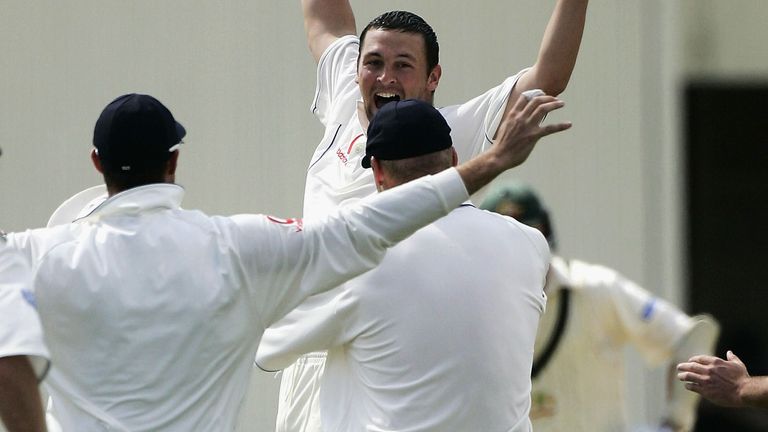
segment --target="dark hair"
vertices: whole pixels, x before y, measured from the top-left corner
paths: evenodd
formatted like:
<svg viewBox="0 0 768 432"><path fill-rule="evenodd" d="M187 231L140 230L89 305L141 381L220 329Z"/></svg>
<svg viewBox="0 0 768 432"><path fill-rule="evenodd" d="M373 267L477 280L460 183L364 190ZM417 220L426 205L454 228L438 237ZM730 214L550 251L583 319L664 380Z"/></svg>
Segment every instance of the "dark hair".
<svg viewBox="0 0 768 432"><path fill-rule="evenodd" d="M118 168L112 169L105 167L103 173L104 181L109 190L122 191L136 187L156 183L164 183L168 160L164 161L157 160L157 161L148 162L139 168L135 168L129 171L122 171Z"/></svg>
<svg viewBox="0 0 768 432"><path fill-rule="evenodd" d="M545 210L542 215L541 226L540 230L549 244L551 250L556 250L557 245L556 238L554 230L549 213L549 212Z"/></svg>
<svg viewBox="0 0 768 432"><path fill-rule="evenodd" d="M366 35L369 29L376 29L397 31L405 33L413 33L422 35L425 43L427 66L427 74L429 74L439 62L439 47L436 34L430 25L419 16L413 13L405 11L391 11L382 14L372 20L362 31L360 37L360 50L362 50L363 43Z"/></svg>
<svg viewBox="0 0 768 432"><path fill-rule="evenodd" d="M453 147L435 152L405 159L395 160L379 160L382 170L385 170L390 177L399 182L403 183L428 175L436 174L446 169L450 168L453 164Z"/></svg>

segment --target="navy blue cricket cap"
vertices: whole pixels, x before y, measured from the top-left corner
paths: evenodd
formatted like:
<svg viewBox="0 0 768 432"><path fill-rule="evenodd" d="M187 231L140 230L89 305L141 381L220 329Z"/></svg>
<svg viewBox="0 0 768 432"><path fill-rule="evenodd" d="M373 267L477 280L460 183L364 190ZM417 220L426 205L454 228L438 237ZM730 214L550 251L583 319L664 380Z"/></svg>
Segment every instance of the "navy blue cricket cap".
<svg viewBox="0 0 768 432"><path fill-rule="evenodd" d="M150 163L163 162L167 160L186 134L184 127L176 121L170 111L159 101L152 96L140 94L126 94L115 99L105 107L96 123L94 130L93 144L97 151L101 162L107 170L128 171L145 166Z"/></svg>
<svg viewBox="0 0 768 432"><path fill-rule="evenodd" d="M371 168L370 158L374 157L379 160L399 160L423 155L443 150L452 147L452 140L450 134L451 129L440 112L429 103L413 99L388 102L378 110L371 121L367 130L366 152L361 164L365 168Z"/></svg>

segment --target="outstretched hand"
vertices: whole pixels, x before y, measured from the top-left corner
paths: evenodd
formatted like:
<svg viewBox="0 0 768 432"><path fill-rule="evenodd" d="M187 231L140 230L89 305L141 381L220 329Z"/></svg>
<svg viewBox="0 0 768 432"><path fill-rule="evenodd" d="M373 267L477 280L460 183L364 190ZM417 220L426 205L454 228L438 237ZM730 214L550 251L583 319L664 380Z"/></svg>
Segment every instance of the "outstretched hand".
<svg viewBox="0 0 768 432"><path fill-rule="evenodd" d="M499 150L507 169L520 165L527 159L540 138L569 129L573 125L569 122L541 125L548 113L563 107L565 102L553 96L541 95L529 99L523 94L515 104L512 109L507 112L499 127L496 137L494 148Z"/></svg>
<svg viewBox="0 0 768 432"><path fill-rule="evenodd" d="M460 173L470 194L474 193L504 171L522 164L529 156L539 139L543 137L569 129L573 125L569 122L541 125L547 114L564 106L564 102L552 96L541 95L529 100L526 96L522 95L511 109L504 116L497 132L494 145L487 151L458 167Z"/></svg>
<svg viewBox="0 0 768 432"><path fill-rule="evenodd" d="M717 357L702 355L692 357L688 362L680 363L677 367L679 380L684 382L687 389L697 393L706 399L718 405L730 407L740 407L745 406L741 396L742 390L748 383L750 376L744 363L732 352L728 351L726 360Z"/></svg>

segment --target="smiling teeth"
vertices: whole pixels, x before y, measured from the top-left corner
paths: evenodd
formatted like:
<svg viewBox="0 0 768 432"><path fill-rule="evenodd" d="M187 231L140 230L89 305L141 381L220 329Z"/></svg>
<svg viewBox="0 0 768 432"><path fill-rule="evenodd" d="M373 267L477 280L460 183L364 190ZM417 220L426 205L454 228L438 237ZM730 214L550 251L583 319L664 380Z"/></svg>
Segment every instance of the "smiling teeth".
<svg viewBox="0 0 768 432"><path fill-rule="evenodd" d="M393 93L387 93L384 92L380 93L375 94L380 97L387 98L392 98L397 96L397 94Z"/></svg>

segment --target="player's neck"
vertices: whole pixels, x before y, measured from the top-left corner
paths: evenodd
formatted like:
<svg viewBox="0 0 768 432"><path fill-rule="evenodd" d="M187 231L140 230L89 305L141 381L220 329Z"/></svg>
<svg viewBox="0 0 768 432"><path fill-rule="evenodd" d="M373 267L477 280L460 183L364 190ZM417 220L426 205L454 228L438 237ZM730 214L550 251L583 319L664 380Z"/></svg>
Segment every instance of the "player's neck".
<svg viewBox="0 0 768 432"><path fill-rule="evenodd" d="M359 120L361 126L363 131L366 131L368 127L369 123L369 119L368 119L363 101L358 101L357 104L357 112Z"/></svg>

